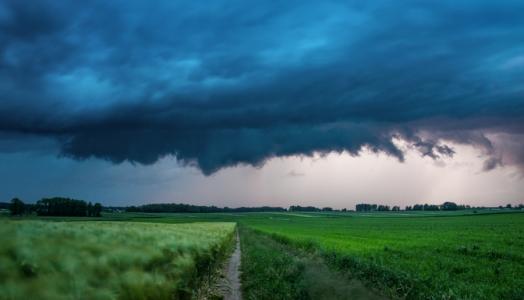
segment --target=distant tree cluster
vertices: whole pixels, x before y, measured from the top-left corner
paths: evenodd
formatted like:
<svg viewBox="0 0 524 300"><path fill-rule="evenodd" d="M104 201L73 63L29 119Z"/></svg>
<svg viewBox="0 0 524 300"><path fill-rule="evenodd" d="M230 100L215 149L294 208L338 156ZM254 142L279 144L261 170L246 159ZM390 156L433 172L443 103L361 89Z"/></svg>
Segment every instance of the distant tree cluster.
<svg viewBox="0 0 524 300"><path fill-rule="evenodd" d="M513 206L510 204L505 205L507 206L502 206L502 205L497 208L501 209L505 208L507 209L511 209L524 210L524 204L521 204Z"/></svg>
<svg viewBox="0 0 524 300"><path fill-rule="evenodd" d="M406 206L405 210L408 211L437 211L441 210L440 205L420 204L416 204L412 206Z"/></svg>
<svg viewBox="0 0 524 300"><path fill-rule="evenodd" d="M9 205L9 209L12 215L20 215L29 214L35 212L40 216L78 216L101 217L102 205L99 203L92 204L91 202L87 203L82 200L78 200L67 198L56 197L54 198L45 198L40 200L35 204L26 204L21 200L17 198L12 199Z"/></svg>
<svg viewBox="0 0 524 300"><path fill-rule="evenodd" d="M36 211L38 215L43 216L81 216L100 217L101 215L102 207L100 203L95 203L94 206L91 202L87 203L85 201L67 198L57 197L52 198L46 198L39 200L36 204Z"/></svg>
<svg viewBox="0 0 524 300"><path fill-rule="evenodd" d="M378 209L378 205L376 204L371 204L361 203L356 205L356 211L358 212L362 212L377 211Z"/></svg>
<svg viewBox="0 0 524 300"><path fill-rule="evenodd" d="M407 211L449 211L470 209L472 207L468 205L459 205L453 202L445 202L441 205L427 204L416 204L412 206L406 206L405 209ZM391 208L387 205L382 205L361 203L356 205L356 211L359 212L384 211L399 211L401 210L399 206L394 206Z"/></svg>
<svg viewBox="0 0 524 300"><path fill-rule="evenodd" d="M159 213L163 212L178 213L202 213L225 212L277 212L286 211L286 209L281 207L271 207L267 206L257 207L244 207L234 208L224 207L222 208L214 206L201 206L186 204L168 203L163 204L149 204L138 206L131 206L126 208L126 211L131 212L138 212Z"/></svg>
<svg viewBox="0 0 524 300"><path fill-rule="evenodd" d="M405 210L408 211L452 211L469 209L472 207L468 205L459 205L453 202L444 202L444 203L440 205L424 204L416 204L412 206L406 206Z"/></svg>
<svg viewBox="0 0 524 300"><path fill-rule="evenodd" d="M290 206L288 210L290 211L299 212L319 212L323 210L321 209L316 207L310 206L306 206L292 205L294 206Z"/></svg>
<svg viewBox="0 0 524 300"><path fill-rule="evenodd" d="M356 211L359 212L381 211L400 211L400 207L399 206L395 206L391 207L387 205L383 205L371 204L362 203L356 205Z"/></svg>

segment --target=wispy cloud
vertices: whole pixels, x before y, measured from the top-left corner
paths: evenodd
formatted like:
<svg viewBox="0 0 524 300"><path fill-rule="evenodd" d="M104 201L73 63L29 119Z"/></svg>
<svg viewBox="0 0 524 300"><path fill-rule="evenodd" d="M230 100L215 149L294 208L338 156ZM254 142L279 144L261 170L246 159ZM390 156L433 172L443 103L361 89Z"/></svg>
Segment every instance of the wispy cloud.
<svg viewBox="0 0 524 300"><path fill-rule="evenodd" d="M296 171L294 170L292 170L286 174L288 175L286 176L291 177L302 177L306 175L305 173Z"/></svg>

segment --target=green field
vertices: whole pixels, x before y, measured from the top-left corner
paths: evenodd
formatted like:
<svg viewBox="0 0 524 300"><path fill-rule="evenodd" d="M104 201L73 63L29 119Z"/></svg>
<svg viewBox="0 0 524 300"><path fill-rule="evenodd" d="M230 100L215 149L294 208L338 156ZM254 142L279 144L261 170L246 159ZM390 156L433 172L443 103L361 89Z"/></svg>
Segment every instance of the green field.
<svg viewBox="0 0 524 300"><path fill-rule="evenodd" d="M289 215L275 216L266 219L254 218L246 222L250 227L272 235L284 242L300 247L314 250L335 268L349 272L373 285L378 287L388 295L415 298L505 299L521 299L524 294L524 214L500 214L435 217L337 217L330 215L324 217L317 214L313 217L301 217Z"/></svg>
<svg viewBox="0 0 524 300"><path fill-rule="evenodd" d="M363 299L367 300L380 299L385 299L378 291L374 291L357 280L353 280L331 270L322 260L313 253L309 253L280 242L272 237L255 231L244 226L239 230L242 237L243 260L242 271L242 281L244 292L244 299L268 299L275 300L298 299L351 299L356 300Z"/></svg>
<svg viewBox="0 0 524 300"><path fill-rule="evenodd" d="M321 257L335 270L343 272L351 278L358 278L371 287L376 288L389 297L425 298L492 299L521 299L524 291L524 214L499 211L461 212L357 213L277 213L215 214L155 214L155 222L166 222L217 221L230 220L238 222L241 226L253 229L272 237L281 243L312 252ZM137 214L129 218L142 221L151 221L148 214Z"/></svg>
<svg viewBox="0 0 524 300"><path fill-rule="evenodd" d="M232 238L235 224L229 223L153 224L155 223L105 222L82 221L78 222L45 222L28 220L12 221L0 221L0 299L168 299L187 298L194 294L200 281L207 273L212 265L224 252Z"/></svg>
<svg viewBox="0 0 524 300"><path fill-rule="evenodd" d="M159 214L133 213L105 214L102 222L85 221L81 218L39 218L50 222L27 220L2 222L2 235L11 237L0 248L1 270L2 294L5 299L19 299L43 294L49 299L73 293L111 299L124 295L138 299L159 299L170 293L190 292L198 286L195 263L204 256L208 262L213 260L209 255L233 235L234 222L239 225L242 248L243 291L245 299L346 299L351 295L361 295L352 299L380 298L435 299L522 299L524 292L524 213L478 212L467 211L460 213L316 213L265 213ZM77 279L68 282L60 279L74 274ZM162 261L157 265L151 266L151 261ZM58 220L75 222L54 222Z"/></svg>

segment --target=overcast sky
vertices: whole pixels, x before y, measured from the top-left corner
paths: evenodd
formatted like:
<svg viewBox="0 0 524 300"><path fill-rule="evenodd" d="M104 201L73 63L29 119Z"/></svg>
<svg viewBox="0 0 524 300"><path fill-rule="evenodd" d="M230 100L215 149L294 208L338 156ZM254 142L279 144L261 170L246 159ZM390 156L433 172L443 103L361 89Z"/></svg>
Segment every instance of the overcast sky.
<svg viewBox="0 0 524 300"><path fill-rule="evenodd" d="M351 207L358 201L405 205L420 202L438 203L449 200L476 205L493 205L524 202L524 1L413 1L202 1L102 1L6 0L0 2L0 199L6 201L14 195L33 201L45 196L68 196L118 205L152 202L177 202L237 206L308 204L320 206Z"/></svg>

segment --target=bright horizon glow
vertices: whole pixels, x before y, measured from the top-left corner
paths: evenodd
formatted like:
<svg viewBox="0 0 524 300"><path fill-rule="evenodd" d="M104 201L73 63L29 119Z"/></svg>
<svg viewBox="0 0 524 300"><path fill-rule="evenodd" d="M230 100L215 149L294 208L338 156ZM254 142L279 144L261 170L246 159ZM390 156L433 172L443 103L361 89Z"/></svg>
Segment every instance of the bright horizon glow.
<svg viewBox="0 0 524 300"><path fill-rule="evenodd" d="M65 196L101 202L105 205L123 206L150 203L182 203L236 207L243 206L283 206L297 205L354 209L354 205L361 202L404 206L419 203L439 204L449 201L476 206L495 206L524 203L524 180L516 167L502 167L486 172L482 171L484 156L476 149L469 146L452 145L457 152L454 157L437 160L422 156L408 149L405 162L401 163L393 157L364 150L359 157L342 154L331 153L326 156L272 158L259 168L244 166L224 169L210 176L203 176L196 168L180 166L173 157L165 157L155 164L147 166L126 163L115 165L108 162L93 159L82 161L47 156L39 160L41 156L28 153L1 155L0 162L4 167L0 171L9 189L2 189L0 197L6 200L16 196L32 202L44 197ZM40 161L22 169L17 162L27 159ZM53 170L50 174L37 170Z"/></svg>

